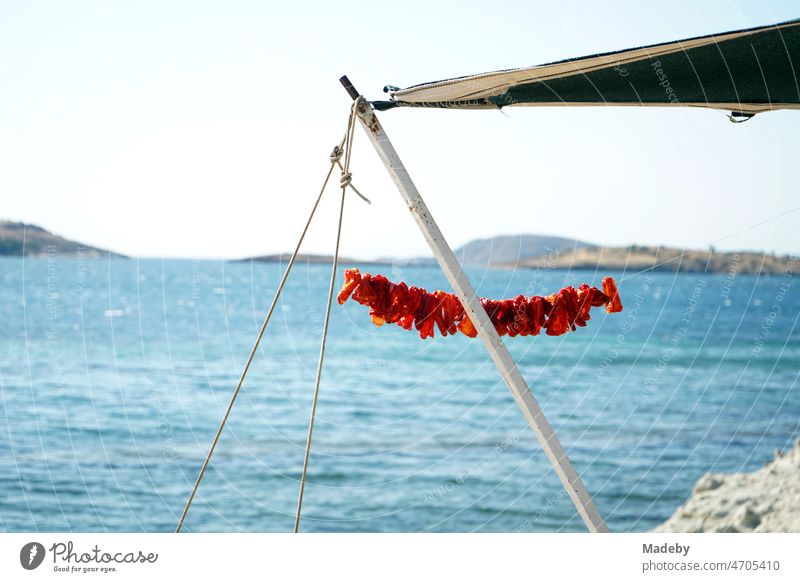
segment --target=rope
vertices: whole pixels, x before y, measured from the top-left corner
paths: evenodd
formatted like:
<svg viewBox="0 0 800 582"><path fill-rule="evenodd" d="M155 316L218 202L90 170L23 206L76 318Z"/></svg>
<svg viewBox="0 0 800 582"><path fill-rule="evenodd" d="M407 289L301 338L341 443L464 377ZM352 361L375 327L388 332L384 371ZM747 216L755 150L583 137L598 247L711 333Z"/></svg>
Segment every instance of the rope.
<svg viewBox="0 0 800 582"><path fill-rule="evenodd" d="M176 529L176 533L180 533L189 510L212 457L219 440L258 348L298 254L302 244L321 199L323 193L330 179L335 165L339 163L342 152L342 148L347 138L346 134L339 145L335 147L330 156L331 165L303 230L280 282L272 302L263 322L257 337L221 422L218 428L182 514Z"/></svg>
<svg viewBox="0 0 800 582"><path fill-rule="evenodd" d="M348 121L348 129L345 136L345 162L344 167L337 159L337 163L342 173L340 180L340 187L345 188L349 187L363 200L369 204L372 202L352 185L352 175L349 170L349 166L353 147L353 135L355 127L355 120L357 116L357 111L358 107L364 99L360 97L353 102L350 118Z"/></svg>
<svg viewBox="0 0 800 582"><path fill-rule="evenodd" d="M340 181L340 187L344 188L349 187L363 200L368 204L372 202L358 190L352 183L352 173L345 173L344 167L340 161L343 151L340 147L336 146L334 149L330 157L331 162L338 165L342 173Z"/></svg>
<svg viewBox="0 0 800 582"><path fill-rule="evenodd" d="M307 437L296 512L293 532L298 534L300 522L306 482L317 407L328 332L330 315L336 282L345 198L347 187L350 186L351 175L349 171L349 167L352 150L353 132L360 98L354 102L348 122L344 148L345 160L340 181L341 195L337 234L324 322L313 396Z"/></svg>
<svg viewBox="0 0 800 582"><path fill-rule="evenodd" d="M339 248L346 188L342 188L342 192L335 252L332 269L322 337L316 376L308 432L307 437L296 513L294 525L294 533L299 532L299 527L308 468L312 441L322 373L330 315L337 274Z"/></svg>

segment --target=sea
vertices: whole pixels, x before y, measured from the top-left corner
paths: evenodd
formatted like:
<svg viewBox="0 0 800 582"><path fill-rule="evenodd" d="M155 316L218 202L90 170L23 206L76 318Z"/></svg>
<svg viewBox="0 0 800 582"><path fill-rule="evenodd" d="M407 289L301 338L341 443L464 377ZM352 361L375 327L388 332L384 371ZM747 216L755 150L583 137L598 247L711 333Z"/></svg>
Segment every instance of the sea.
<svg viewBox="0 0 800 582"><path fill-rule="evenodd" d="M285 268L282 264L204 260L57 258L0 258L0 531L173 532ZM612 532L647 531L665 520L684 502L703 473L756 470L800 435L800 332L800 294L791 264L781 276L740 275L735 260L729 272L720 274L468 269L481 296L500 298L554 292L566 285L595 284L608 274L616 277L625 310L615 315L596 309L588 326L567 335L505 338L508 347ZM459 336L424 340L396 326L374 327L365 307L350 302L333 306L300 529L309 532L580 532L585 527L480 341ZM292 272L185 523L184 532L291 532L295 513L331 266L298 263ZM430 289L451 289L438 269L397 263L363 269Z"/></svg>

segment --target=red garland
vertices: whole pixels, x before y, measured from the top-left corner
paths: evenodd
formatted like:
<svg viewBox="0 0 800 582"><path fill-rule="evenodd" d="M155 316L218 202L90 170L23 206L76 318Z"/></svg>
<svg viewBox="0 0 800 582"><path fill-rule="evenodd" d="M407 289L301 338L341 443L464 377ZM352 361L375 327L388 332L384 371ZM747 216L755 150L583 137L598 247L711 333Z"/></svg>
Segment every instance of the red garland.
<svg viewBox="0 0 800 582"><path fill-rule="evenodd" d="M360 274L359 269L347 269L345 273L345 281L337 298L340 305L351 297L360 304L370 307L370 314L374 324L395 323L408 331L415 327L423 339L434 336L434 326L438 327L442 336L453 335L458 331L469 337L477 337L477 331L454 294L438 290L432 293L415 286L408 287L404 282L394 284L381 275ZM513 299L497 300L482 298L481 302L499 335L517 336L538 335L544 328L547 335L556 336L586 325L591 307L605 306L608 313L619 312L623 309L613 277L605 277L602 282L603 291L583 283L577 290L570 285L547 297L520 295Z"/></svg>

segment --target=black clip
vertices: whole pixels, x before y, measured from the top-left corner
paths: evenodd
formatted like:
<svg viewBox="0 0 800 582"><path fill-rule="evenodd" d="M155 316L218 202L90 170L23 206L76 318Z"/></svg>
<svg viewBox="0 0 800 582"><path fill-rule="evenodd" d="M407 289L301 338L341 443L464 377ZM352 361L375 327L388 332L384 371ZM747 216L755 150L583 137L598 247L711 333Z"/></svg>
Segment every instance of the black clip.
<svg viewBox="0 0 800 582"><path fill-rule="evenodd" d="M729 120L733 123L742 123L750 119L755 116L755 113L749 113L737 111L732 111L728 116Z"/></svg>

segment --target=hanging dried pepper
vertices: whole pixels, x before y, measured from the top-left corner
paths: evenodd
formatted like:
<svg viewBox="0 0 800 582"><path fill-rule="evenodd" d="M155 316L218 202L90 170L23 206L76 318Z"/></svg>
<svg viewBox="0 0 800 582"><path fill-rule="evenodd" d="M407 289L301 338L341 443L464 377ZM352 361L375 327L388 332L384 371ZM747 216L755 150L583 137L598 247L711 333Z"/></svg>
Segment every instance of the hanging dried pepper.
<svg viewBox="0 0 800 582"><path fill-rule="evenodd" d="M436 328L442 336L454 335L457 331L469 337L477 337L477 331L456 295L438 290L432 293L415 286L408 287L404 282L396 284L379 275L361 274L358 269L345 270L345 281L337 298L340 305L352 297L357 302L370 308L370 314L375 325L394 323L407 330L415 328L423 339L433 336ZM619 312L623 309L615 282L610 276L602 280L602 290L582 283L577 290L570 285L547 297L519 295L513 299L497 300L482 298L481 303L500 336L519 336L538 335L543 328L547 335L556 336L587 325L592 307L605 306L608 313Z"/></svg>

